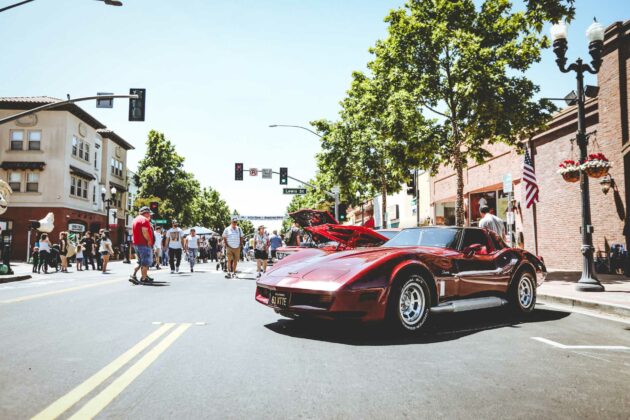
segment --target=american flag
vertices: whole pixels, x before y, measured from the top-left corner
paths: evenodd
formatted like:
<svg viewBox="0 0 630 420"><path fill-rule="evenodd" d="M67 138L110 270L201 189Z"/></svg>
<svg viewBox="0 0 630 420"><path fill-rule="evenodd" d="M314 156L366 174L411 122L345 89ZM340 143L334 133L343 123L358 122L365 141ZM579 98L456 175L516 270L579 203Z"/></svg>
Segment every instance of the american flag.
<svg viewBox="0 0 630 420"><path fill-rule="evenodd" d="M523 179L525 183L526 201L526 207L530 208L533 203L539 201L539 189L537 183L536 176L532 161L528 150L526 149L525 153L523 169Z"/></svg>

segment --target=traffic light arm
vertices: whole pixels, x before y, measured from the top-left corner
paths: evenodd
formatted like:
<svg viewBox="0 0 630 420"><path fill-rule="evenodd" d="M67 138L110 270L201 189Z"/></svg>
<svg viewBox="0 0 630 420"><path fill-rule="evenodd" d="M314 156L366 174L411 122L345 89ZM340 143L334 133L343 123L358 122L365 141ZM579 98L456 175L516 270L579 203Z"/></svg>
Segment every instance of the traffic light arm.
<svg viewBox="0 0 630 420"><path fill-rule="evenodd" d="M0 119L0 125L5 123L10 122L23 117L29 115L42 111L66 105L84 101L100 99L109 99L122 98L137 99L140 97L137 95L97 95L99 96L80 97L82 98L69 99L65 101L56 102L40 106L11 116Z"/></svg>

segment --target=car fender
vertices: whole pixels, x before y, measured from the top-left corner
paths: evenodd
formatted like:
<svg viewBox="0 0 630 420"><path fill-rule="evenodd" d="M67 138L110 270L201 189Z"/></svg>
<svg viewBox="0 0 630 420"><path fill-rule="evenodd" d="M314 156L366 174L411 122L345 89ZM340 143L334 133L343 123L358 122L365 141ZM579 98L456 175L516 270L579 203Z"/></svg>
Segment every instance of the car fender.
<svg viewBox="0 0 630 420"><path fill-rule="evenodd" d="M437 287L435 281L434 276L429 268L422 262L418 260L403 260L393 267L389 280L388 291L390 291L393 284L398 275L404 270L408 270L424 272L428 273L429 278L425 279L429 284L431 291L432 302L434 305L437 304Z"/></svg>
<svg viewBox="0 0 630 420"><path fill-rule="evenodd" d="M525 269L527 269L532 272L533 272L537 282L538 287L543 282L546 275L546 271L544 271L538 268L524 256L522 260L516 267L510 280L508 287L508 289L511 288L518 275Z"/></svg>

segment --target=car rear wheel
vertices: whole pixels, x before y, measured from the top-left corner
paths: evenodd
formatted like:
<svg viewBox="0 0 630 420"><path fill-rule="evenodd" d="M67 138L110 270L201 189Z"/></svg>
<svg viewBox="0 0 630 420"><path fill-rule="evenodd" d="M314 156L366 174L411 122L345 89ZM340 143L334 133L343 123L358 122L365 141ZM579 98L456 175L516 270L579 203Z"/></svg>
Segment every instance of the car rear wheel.
<svg viewBox="0 0 630 420"><path fill-rule="evenodd" d="M413 274L403 281L397 283L392 291L389 307L389 318L391 322L403 331L411 332L420 330L426 323L431 305L431 297L428 285L425 279L419 275Z"/></svg>
<svg viewBox="0 0 630 420"><path fill-rule="evenodd" d="M513 309L518 313L524 314L532 312L536 303L536 281L533 275L528 271L521 271L511 287L510 299Z"/></svg>

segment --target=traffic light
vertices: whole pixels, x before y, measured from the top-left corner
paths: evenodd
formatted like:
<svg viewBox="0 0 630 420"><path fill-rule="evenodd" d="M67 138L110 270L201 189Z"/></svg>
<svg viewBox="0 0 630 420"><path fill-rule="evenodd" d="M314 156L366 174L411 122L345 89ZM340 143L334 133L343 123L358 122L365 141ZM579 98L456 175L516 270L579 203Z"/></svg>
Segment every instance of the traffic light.
<svg viewBox="0 0 630 420"><path fill-rule="evenodd" d="M407 182L407 194L410 195L415 196L416 194L416 190L417 190L416 186L415 171L411 176L411 177Z"/></svg>
<svg viewBox="0 0 630 420"><path fill-rule="evenodd" d="M159 213L159 203L157 202L150 202L150 210L152 213L152 217L155 218Z"/></svg>
<svg viewBox="0 0 630 420"><path fill-rule="evenodd" d="M279 181L280 185L287 185L288 183L288 169L285 167L281 167L279 172L280 176L280 180Z"/></svg>
<svg viewBox="0 0 630 420"><path fill-rule="evenodd" d="M129 99L129 121L145 121L145 109L146 89L132 88L130 91L130 95L138 95L138 99Z"/></svg>
<svg viewBox="0 0 630 420"><path fill-rule="evenodd" d="M346 214L347 216L347 204L343 203L341 203L338 205L339 213L337 220L341 223L345 222L347 219Z"/></svg>
<svg viewBox="0 0 630 420"><path fill-rule="evenodd" d="M243 179L243 163L236 163L235 166L235 180L238 181L242 181Z"/></svg>

